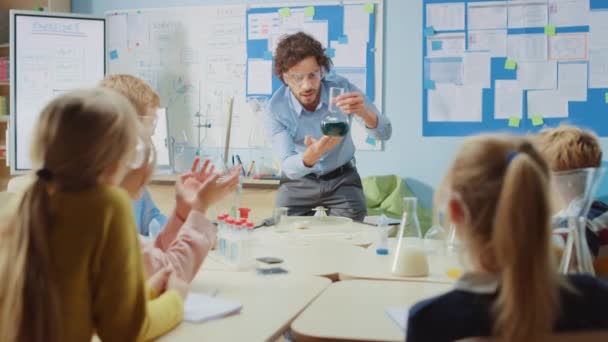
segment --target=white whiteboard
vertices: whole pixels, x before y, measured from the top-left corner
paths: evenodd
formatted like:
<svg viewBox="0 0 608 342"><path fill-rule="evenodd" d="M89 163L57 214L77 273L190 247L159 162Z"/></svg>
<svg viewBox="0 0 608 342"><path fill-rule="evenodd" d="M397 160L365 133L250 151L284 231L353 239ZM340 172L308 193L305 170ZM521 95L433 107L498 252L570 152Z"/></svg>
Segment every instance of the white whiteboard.
<svg viewBox="0 0 608 342"><path fill-rule="evenodd" d="M105 31L105 19L69 14L54 14L24 11L11 11L10 17L11 58L11 108L11 173L19 173L31 169L30 150L30 141L35 123L42 109L51 99L64 92L79 88L95 86L104 77L105 71L104 51Z"/></svg>
<svg viewBox="0 0 608 342"><path fill-rule="evenodd" d="M211 123L211 129L201 131L201 141L202 149L224 147L226 133L228 104L230 97L234 97L234 105L230 148L259 148L270 147L263 125L263 112L264 102L256 98L246 100L246 13L248 5L238 5L186 7L173 7L157 9L139 9L111 11L106 13L107 27L107 66L109 74L126 73L142 78L160 94L162 107L166 107L169 115L171 137L187 136L189 144L194 147L198 146L197 122L197 112L203 116L202 122ZM376 0L376 72L375 83L376 105L382 110L382 0ZM374 149L365 142L366 135L363 127L357 127L361 132L353 133L354 144L360 149ZM337 1L319 1L312 5L328 5L342 3ZM365 3L365 1L344 1L344 3ZM280 6L302 6L302 4L294 3ZM259 7L274 6L278 4L260 4Z"/></svg>

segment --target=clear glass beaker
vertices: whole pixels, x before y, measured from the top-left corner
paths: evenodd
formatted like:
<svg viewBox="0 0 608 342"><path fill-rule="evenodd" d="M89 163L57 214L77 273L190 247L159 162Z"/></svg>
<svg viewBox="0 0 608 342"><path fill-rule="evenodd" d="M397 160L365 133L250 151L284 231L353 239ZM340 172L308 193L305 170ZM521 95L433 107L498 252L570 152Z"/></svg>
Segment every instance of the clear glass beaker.
<svg viewBox="0 0 608 342"><path fill-rule="evenodd" d="M347 135L350 127L348 118L337 105L337 98L345 93L345 88L331 87L329 91L329 113L321 120L321 129L324 135L329 136L337 136L341 137Z"/></svg>
<svg viewBox="0 0 608 342"><path fill-rule="evenodd" d="M396 275L401 276L427 276L429 272L428 262L424 250L419 221L416 211L417 205L417 199L414 197L403 197L404 211L398 233L396 237L397 241L397 245L394 256L392 261L391 272Z"/></svg>

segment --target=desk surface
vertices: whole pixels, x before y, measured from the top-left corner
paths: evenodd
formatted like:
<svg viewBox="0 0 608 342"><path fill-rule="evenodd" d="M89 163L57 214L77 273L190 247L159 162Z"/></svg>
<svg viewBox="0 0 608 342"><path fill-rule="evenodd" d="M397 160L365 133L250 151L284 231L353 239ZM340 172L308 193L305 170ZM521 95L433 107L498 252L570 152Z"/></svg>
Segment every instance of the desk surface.
<svg viewBox="0 0 608 342"><path fill-rule="evenodd" d="M299 341L341 340L356 341L370 340L377 341L404 341L406 335L393 320L386 314L385 309L390 308L410 307L418 301L440 294L449 290L451 286L447 284L432 283L352 280L334 283L321 294L291 325L293 336Z"/></svg>
<svg viewBox="0 0 608 342"><path fill-rule="evenodd" d="M350 263L344 265L339 274L339 280L346 280L363 279L370 280L391 280L421 282L442 283L453 283L456 279L448 277L446 272L449 267L453 266L458 269L456 260L448 260L448 256L428 258L430 275L423 277L402 277L393 275L390 269L396 243L395 239L391 238L389 241L389 255L377 255L375 252L376 248L375 243L365 249L363 253L356 254Z"/></svg>
<svg viewBox="0 0 608 342"><path fill-rule="evenodd" d="M254 242L252 249L255 258L262 257L276 257L282 259L283 263L274 265L288 270L290 274L326 277L333 280L338 280L340 271L345 268L351 263L353 259L358 259L360 254L365 252L363 248L348 243L337 241L322 240L314 241L294 241L282 243L270 242L260 242L259 240ZM236 271L235 267L224 262L222 258L213 252L208 256L203 264L203 270L213 270ZM242 273L247 273L251 270L239 272Z"/></svg>
<svg viewBox="0 0 608 342"><path fill-rule="evenodd" d="M199 324L185 322L159 340L164 341L261 341L276 340L300 312L330 284L330 280L320 277L288 275L261 276L251 272L232 272L210 271L204 270L197 275L192 284L190 292L211 293L217 291L217 297L240 301L243 305L241 313L220 319Z"/></svg>

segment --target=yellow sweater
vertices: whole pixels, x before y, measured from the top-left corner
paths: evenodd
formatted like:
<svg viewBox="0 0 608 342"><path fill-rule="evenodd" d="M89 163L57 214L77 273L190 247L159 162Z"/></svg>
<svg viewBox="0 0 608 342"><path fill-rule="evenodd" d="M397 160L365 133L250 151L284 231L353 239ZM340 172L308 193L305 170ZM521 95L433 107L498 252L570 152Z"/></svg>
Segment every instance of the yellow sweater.
<svg viewBox="0 0 608 342"><path fill-rule="evenodd" d="M63 331L63 341L90 341L94 331L104 341L127 341L150 340L167 332L180 323L183 317L183 301L175 290L167 291L155 299L148 299L151 292L146 289L141 254L130 201L126 193L117 187L99 185L94 189L77 193L57 192L51 195L52 226L49 232L49 241L52 267L59 286Z"/></svg>

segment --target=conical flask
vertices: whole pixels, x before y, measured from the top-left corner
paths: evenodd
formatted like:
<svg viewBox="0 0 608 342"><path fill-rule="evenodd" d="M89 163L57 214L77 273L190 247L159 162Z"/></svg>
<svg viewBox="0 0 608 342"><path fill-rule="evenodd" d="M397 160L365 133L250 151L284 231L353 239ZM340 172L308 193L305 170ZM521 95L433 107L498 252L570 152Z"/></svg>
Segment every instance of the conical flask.
<svg viewBox="0 0 608 342"><path fill-rule="evenodd" d="M403 199L404 207L404 211L397 237L397 245L392 262L391 270L393 274L400 276L427 276L429 272L428 261L424 252L420 226L416 211L417 203L417 199L413 197L406 197Z"/></svg>
<svg viewBox="0 0 608 342"><path fill-rule="evenodd" d="M593 201L593 197L605 170L601 168L585 168L553 173L552 194L554 209L558 212L554 215L553 222L554 234L558 234L565 238L565 246L562 252L559 269L563 274L576 273L584 273L595 274L593 266L593 260L586 237L586 229L594 230L591 222L587 219L587 215Z"/></svg>

